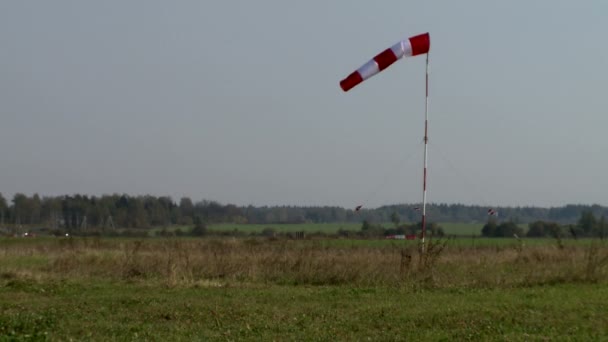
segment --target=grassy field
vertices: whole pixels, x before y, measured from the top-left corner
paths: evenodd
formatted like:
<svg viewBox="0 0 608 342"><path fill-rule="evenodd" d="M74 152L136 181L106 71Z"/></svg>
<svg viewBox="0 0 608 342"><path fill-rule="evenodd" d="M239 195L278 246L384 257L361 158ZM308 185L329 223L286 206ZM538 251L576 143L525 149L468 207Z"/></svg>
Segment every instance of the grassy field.
<svg viewBox="0 0 608 342"><path fill-rule="evenodd" d="M484 223L451 223L443 222L438 225L444 229L445 234L449 235L468 236L472 236L472 235L476 236L481 235L481 231L483 227Z"/></svg>
<svg viewBox="0 0 608 342"><path fill-rule="evenodd" d="M600 284L586 284L508 289L482 289L460 290L442 289L411 291L397 288L321 286L317 287L267 286L229 286L212 283L189 287L168 288L163 286L137 283L63 282L37 283L5 280L0 292L0 340L136 340L159 341L224 340L367 340L376 341L397 340L432 341L501 340L519 341L542 340L605 340L608 336L608 287Z"/></svg>
<svg viewBox="0 0 608 342"><path fill-rule="evenodd" d="M470 239L450 240L445 243L434 242L427 247L427 253L420 254L416 244L407 241L363 240L197 239L150 239L48 238L44 239L0 239L0 340L391 340L606 340L608 335L608 246L598 241L568 241L561 247L550 239L523 243L467 244Z"/></svg>
<svg viewBox="0 0 608 342"><path fill-rule="evenodd" d="M360 231L362 223L314 223L292 224L250 224L228 223L212 224L208 226L208 229L219 232L225 232L238 231L247 234L252 233L259 234L264 230L270 228L277 232L287 233L304 232L310 234L319 232L327 234L336 234L339 230L354 231ZM466 236L481 236L481 231L484 223L457 223L443 222L439 224L447 235ZM177 228L183 232L187 232L191 230L193 226L174 226L167 229L174 232ZM156 228L150 231L150 236L154 236L163 229ZM390 223L381 223L386 228L390 228L394 225ZM521 225L524 230L527 231L527 225Z"/></svg>
<svg viewBox="0 0 608 342"><path fill-rule="evenodd" d="M560 246L555 239L549 238L525 238L521 239L509 238L487 238L474 236L467 238L446 238L450 248L465 248L473 250L477 249L494 248L511 248L517 250L521 248L532 247L547 247L551 248ZM419 240L410 241L406 240L374 239L327 239L316 242L327 247L372 247L399 248L403 247L408 248L416 248L420 242ZM593 239L565 239L560 241L562 246L589 246L597 241Z"/></svg>
<svg viewBox="0 0 608 342"><path fill-rule="evenodd" d="M258 233L267 228L271 228L278 232L297 232L302 231L308 233L322 232L325 233L335 233L339 230L357 231L361 229L362 223L311 223L309 224L214 224L209 226L209 229L217 231L231 231L235 230L249 233L250 232ZM440 223L439 225L443 228L445 233L449 235L469 236L481 234L481 230L484 224L478 223ZM383 226L387 228L393 227L393 223L384 223Z"/></svg>
<svg viewBox="0 0 608 342"><path fill-rule="evenodd" d="M214 224L209 226L209 230L220 231L231 231L236 230L248 233L254 232L255 233L259 233L268 228L271 228L278 232L297 232L314 233L318 232L329 233L336 233L339 229L353 231L361 229L361 223L333 223L289 224L228 224Z"/></svg>

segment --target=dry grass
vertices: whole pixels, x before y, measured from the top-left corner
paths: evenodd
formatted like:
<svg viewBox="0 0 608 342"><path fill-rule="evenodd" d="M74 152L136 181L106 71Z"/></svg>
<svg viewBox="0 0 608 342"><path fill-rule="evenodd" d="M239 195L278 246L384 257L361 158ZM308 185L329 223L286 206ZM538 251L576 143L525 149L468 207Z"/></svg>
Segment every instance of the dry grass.
<svg viewBox="0 0 608 342"><path fill-rule="evenodd" d="M317 241L266 240L260 239L217 239L129 240L93 239L58 239L35 243L19 243L3 244L0 248L0 278L54 279L83 278L116 281L156 281L168 286L218 286L237 283L329 285L345 284L366 286L370 285L448 288L453 287L475 287L486 288L528 286L563 283L608 281L608 247L599 244L566 246L470 247L451 245L449 241L434 242L422 257L414 246L398 245L379 247L362 246L328 247Z"/></svg>

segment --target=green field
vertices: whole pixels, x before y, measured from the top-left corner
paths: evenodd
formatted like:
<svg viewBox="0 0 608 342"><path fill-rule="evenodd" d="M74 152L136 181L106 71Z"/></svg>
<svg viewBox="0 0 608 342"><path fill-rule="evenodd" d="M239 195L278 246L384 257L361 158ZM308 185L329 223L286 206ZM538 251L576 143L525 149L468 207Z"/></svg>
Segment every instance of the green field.
<svg viewBox="0 0 608 342"><path fill-rule="evenodd" d="M313 223L291 224L253 224L231 223L222 223L220 224L212 224L207 227L211 230L218 232L229 232L236 231L247 234L258 234L267 229L271 229L279 233L287 233L304 232L310 234L315 233L336 234L339 230L354 231L360 231L362 223ZM455 223L443 222L438 225L444 229L445 234L450 235L471 237L472 236L480 236L484 223ZM173 226L166 229L174 232L177 228L183 232L187 232L191 230L193 226ZM150 236L154 236L162 230L157 228L150 231ZM385 228L389 228L393 227L393 223L381 223ZM528 225L519 225L526 230Z"/></svg>
<svg viewBox="0 0 608 342"><path fill-rule="evenodd" d="M554 239L550 238L524 238L518 240L514 238L488 238L476 236L472 238L444 238L439 241L447 241L447 245L452 248L469 248L473 249L480 248L509 248L518 249L528 247L548 247L553 248L558 246L558 242ZM420 240L415 240L411 241L407 240L373 239L325 239L316 241L318 244L329 247L388 247L395 248L408 247L412 248L419 245ZM588 246L596 241L593 239L567 239L560 241L563 246Z"/></svg>
<svg viewBox="0 0 608 342"><path fill-rule="evenodd" d="M443 222L438 225L444 229L445 234L449 235L468 236L474 236L481 235L481 231L484 224L480 223L449 223Z"/></svg>
<svg viewBox="0 0 608 342"><path fill-rule="evenodd" d="M320 286L316 287L270 286L244 286L206 285L174 288L140 283L40 282L13 281L4 279L0 292L0 340L137 340L160 341L221 340L363 340L380 341L393 340L432 341L495 340L525 341L536 340L605 340L608 336L608 287L601 284L586 284L507 289L475 289L471 290L445 289L412 291L396 288Z"/></svg>
<svg viewBox="0 0 608 342"><path fill-rule="evenodd" d="M484 340L607 340L608 333L608 245L596 240L567 240L561 246L551 239L526 240L522 243L514 239L458 239L429 243L426 254L420 254L417 243L410 241L327 239L299 240L252 238L185 238L159 239L99 238L0 239L0 340L149 340L153 341L228 340Z"/></svg>
<svg viewBox="0 0 608 342"><path fill-rule="evenodd" d="M444 231L447 235L468 236L476 235L481 237L481 232L483 227L486 223L453 223L443 222L438 224L444 229ZM522 228L525 233L528 229L528 224L518 224L518 226Z"/></svg>
<svg viewBox="0 0 608 342"><path fill-rule="evenodd" d="M236 230L248 233L258 233L268 228L271 228L278 232L297 232L302 231L308 233L322 232L323 233L335 233L339 230L357 231L361 229L362 223L320 223L298 224L227 224L214 224L209 226L209 229L216 231L232 231ZM449 235L458 235L463 236L480 235L483 224L479 223L440 223L439 225L443 228L445 233ZM383 223L384 227L389 228L394 225L391 223Z"/></svg>
<svg viewBox="0 0 608 342"><path fill-rule="evenodd" d="M314 233L318 232L327 233L336 233L339 229L352 231L361 229L361 223L314 223L306 224L308 223L298 224L234 224L226 223L224 224L214 224L209 226L209 230L220 231L231 231L235 230L247 233L259 233L268 228L271 228L278 232L284 232L289 233L299 232Z"/></svg>

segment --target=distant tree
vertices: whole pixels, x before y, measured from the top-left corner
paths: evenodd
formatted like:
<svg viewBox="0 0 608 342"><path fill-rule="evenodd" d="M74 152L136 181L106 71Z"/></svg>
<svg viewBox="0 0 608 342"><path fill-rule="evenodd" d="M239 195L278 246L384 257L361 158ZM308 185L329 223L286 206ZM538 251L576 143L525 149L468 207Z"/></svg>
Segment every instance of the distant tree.
<svg viewBox="0 0 608 342"><path fill-rule="evenodd" d="M573 237L575 240L579 238L580 237L584 236L584 232L582 230L578 225L571 224L566 226L566 228L571 237Z"/></svg>
<svg viewBox="0 0 608 342"><path fill-rule="evenodd" d="M395 210L391 215L391 221L395 226L396 229L399 226L400 220L399 216Z"/></svg>
<svg viewBox="0 0 608 342"><path fill-rule="evenodd" d="M180 214L180 219L179 223L182 224L188 225L193 223L194 210L194 206L192 201L190 198L186 197L182 197L180 200L179 206Z"/></svg>
<svg viewBox="0 0 608 342"><path fill-rule="evenodd" d="M493 220L489 220L483 227L481 232L483 237L492 237L496 236L497 225L495 220L491 219Z"/></svg>
<svg viewBox="0 0 608 342"><path fill-rule="evenodd" d="M492 218L482 229L482 236L487 237L512 237L515 235L522 237L524 233L523 229L516 224L515 222L511 221L504 222L498 225L496 223Z"/></svg>
<svg viewBox="0 0 608 342"><path fill-rule="evenodd" d="M8 210L8 206L6 200L0 192L0 227L4 225L7 218Z"/></svg>
<svg viewBox="0 0 608 342"><path fill-rule="evenodd" d="M29 200L27 196L22 193L16 193L13 197L13 213L15 224L23 224L27 223L27 219L29 212Z"/></svg>
<svg viewBox="0 0 608 342"><path fill-rule="evenodd" d="M361 228L360 235L364 236L365 237L380 237L385 235L385 231L383 227L380 225L371 224L368 220L364 220Z"/></svg>
<svg viewBox="0 0 608 342"><path fill-rule="evenodd" d="M61 218L62 208L62 200L58 197L45 197L42 201L42 206L41 208L43 219L49 226L54 229L58 229Z"/></svg>
<svg viewBox="0 0 608 342"><path fill-rule="evenodd" d="M207 235L208 232L206 224L203 221L200 216L195 216L194 221L194 227L190 233L194 236L203 236Z"/></svg>
<svg viewBox="0 0 608 342"><path fill-rule="evenodd" d="M426 229L427 229L427 234L429 234L433 237L441 237L445 236L444 229L437 224L435 223L430 223Z"/></svg>
<svg viewBox="0 0 608 342"><path fill-rule="evenodd" d="M169 237L174 235L175 234L171 231L169 231L165 228L162 228L161 230L157 232L157 235L163 237Z"/></svg>
<svg viewBox="0 0 608 342"><path fill-rule="evenodd" d="M595 217L592 211L590 210L586 210L582 212L580 217L578 221L578 228L587 236L591 235L591 234L596 228L597 222Z"/></svg>
<svg viewBox="0 0 608 342"><path fill-rule="evenodd" d="M441 227L436 223L432 222L426 224L426 230L425 235L428 236L437 237L441 237L445 236L445 233L442 227ZM406 234L417 234L422 232L422 224L423 223L419 222L417 224L410 226L405 230Z"/></svg>
<svg viewBox="0 0 608 342"><path fill-rule="evenodd" d="M155 226L162 226L170 224L169 213L169 209L163 205L160 199L153 196L144 196L143 200L147 218L150 225Z"/></svg>
<svg viewBox="0 0 608 342"><path fill-rule="evenodd" d="M265 237L275 237L277 232L276 231L274 228L270 227L267 227L262 230L261 235Z"/></svg>
<svg viewBox="0 0 608 342"><path fill-rule="evenodd" d="M547 222L545 226L545 233L549 236L556 238L561 237L563 234L563 227L556 222Z"/></svg>
<svg viewBox="0 0 608 342"><path fill-rule="evenodd" d="M364 220L362 224L361 230L364 231L366 231L371 230L372 226L367 220Z"/></svg>
<svg viewBox="0 0 608 342"><path fill-rule="evenodd" d="M607 231L607 227L606 220L604 215L602 215L599 221L596 226L596 230L594 235L598 236L599 237L603 240L606 236Z"/></svg>
<svg viewBox="0 0 608 342"><path fill-rule="evenodd" d="M120 209L121 208L125 208L125 210L128 206L129 199L128 196L129 195L123 194L115 203L116 208Z"/></svg>
<svg viewBox="0 0 608 342"><path fill-rule="evenodd" d="M529 228L527 234L525 234L529 237L545 237L548 233L545 228L545 222L541 221L536 221L534 222L529 224Z"/></svg>
<svg viewBox="0 0 608 342"><path fill-rule="evenodd" d="M411 226L406 224L402 224L398 226L398 227L386 229L384 235L400 235L415 234L416 232L417 227L415 225Z"/></svg>
<svg viewBox="0 0 608 342"><path fill-rule="evenodd" d="M130 198L127 211L128 216L127 221L127 226L133 228L148 228L148 224L146 212L144 206L143 199L140 197L136 197L134 198Z"/></svg>
<svg viewBox="0 0 608 342"><path fill-rule="evenodd" d="M548 236L557 237L561 236L561 232L562 228L558 224L554 222L538 221L529 224L529 228L526 234L527 237L546 237Z"/></svg>
<svg viewBox="0 0 608 342"><path fill-rule="evenodd" d="M354 233L353 231L347 230L340 228L337 233L338 236L341 237L346 237L346 238L350 237L355 234Z"/></svg>
<svg viewBox="0 0 608 342"><path fill-rule="evenodd" d="M512 237L515 235L519 236L519 237L523 236L524 233L522 228L518 226L515 222L511 221L506 221L508 222L504 222L496 227L495 236L496 237Z"/></svg>
<svg viewBox="0 0 608 342"><path fill-rule="evenodd" d="M29 213L29 223L32 224L40 224L41 222L41 211L42 207L41 200L38 194L37 193L33 195L33 196L29 201L29 209L28 207Z"/></svg>

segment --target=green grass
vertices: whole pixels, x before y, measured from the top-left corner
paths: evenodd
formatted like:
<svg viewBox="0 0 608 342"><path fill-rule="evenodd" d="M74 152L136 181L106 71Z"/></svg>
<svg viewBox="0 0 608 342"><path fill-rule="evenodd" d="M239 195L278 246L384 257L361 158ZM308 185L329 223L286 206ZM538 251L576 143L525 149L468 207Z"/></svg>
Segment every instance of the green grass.
<svg viewBox="0 0 608 342"><path fill-rule="evenodd" d="M278 232L297 232L302 231L308 233L322 232L325 233L336 233L338 230L359 231L362 225L361 223L316 223L294 224L234 224L227 223L223 224L212 224L208 228L215 231L233 231L235 230L247 233L259 233L267 228L271 228ZM455 223L443 222L438 224L444 229L445 234L449 235L466 236L480 236L484 223ZM392 223L383 223L382 225L386 228L394 227ZM190 227L178 227L184 231L188 231ZM527 225L523 225L523 229L527 229Z"/></svg>
<svg viewBox="0 0 608 342"><path fill-rule="evenodd" d="M474 235L476 236L481 235L481 231L484 223L452 223L442 222L438 225L444 229L445 234L449 235L468 236Z"/></svg>
<svg viewBox="0 0 608 342"><path fill-rule="evenodd" d="M292 224L231 224L227 223L225 224L213 224L208 227L210 230L219 231L231 231L236 230L248 233L258 233L267 228L271 228L278 232L300 232L313 233L317 232L330 233L336 233L340 229L344 230L355 231L361 229L361 223L314 223Z"/></svg>
<svg viewBox="0 0 608 342"><path fill-rule="evenodd" d="M552 247L557 246L556 240L551 238L525 238L518 240L514 238L488 238L475 236L471 238L462 237L450 238L445 238L440 240L449 240L446 246L453 247L471 248L481 247L485 248L490 247L498 247L503 248L524 246L547 246ZM389 247L412 246L416 246L421 242L418 240L401 240L379 239L325 239L318 242L324 246L330 247L334 246L349 247ZM597 240L591 239L581 239L577 240L571 239L566 239L561 242L566 246L575 246L588 245Z"/></svg>
<svg viewBox="0 0 608 342"><path fill-rule="evenodd" d="M361 229L362 223L316 223L294 224L213 224L209 226L209 229L217 231L231 231L235 230L245 232L253 232L258 233L267 228L271 228L279 232L295 232L302 231L310 233L318 232L329 233L335 233L339 230L357 231ZM463 236L480 235L483 224L453 223L440 223L440 226L444 228L445 233L449 235L461 235ZM394 227L392 223L383 223L382 225L386 228Z"/></svg>
<svg viewBox="0 0 608 342"><path fill-rule="evenodd" d="M353 223L313 223L291 224L254 224L230 223L212 224L207 227L211 230L221 232L229 232L234 230L246 233L259 233L268 228L274 229L277 232L291 233L298 232L313 233L320 232L328 234L336 233L340 230L357 231L361 229L362 223L357 222ZM482 228L485 223L459 223L441 222L439 224L447 235L468 236L480 236ZM149 230L149 236L156 236L161 230L174 231L178 229L184 232L188 232L192 229L192 225L177 225L164 228L154 228ZM389 222L381 223L385 228L390 228L394 225ZM527 225L521 225L524 230L527 230Z"/></svg>
<svg viewBox="0 0 608 342"><path fill-rule="evenodd" d="M0 341L25 340L135 340L158 341L225 340L267 341L276 340L443 340L447 341L478 340L608 340L608 246L599 240L566 240L562 249L552 239L525 239L522 244L514 239L452 239L434 262L422 265L416 241L328 239L324 240L232 239L41 238L35 239L0 239Z"/></svg>
<svg viewBox="0 0 608 342"><path fill-rule="evenodd" d="M438 225L444 229L445 234L449 235L464 236L481 236L481 232L483 227L486 223L460 223L442 222ZM526 233L528 229L528 224L518 224Z"/></svg>
<svg viewBox="0 0 608 342"><path fill-rule="evenodd" d="M605 284L586 284L506 289L460 289L414 290L378 287L322 286L317 287L277 286L199 286L183 288L168 288L152 284L65 282L40 283L5 280L0 290L0 340L146 340L153 341L228 340L370 340L375 341L398 340L513 340L517 341L540 340L603 340L608 338L608 288Z"/></svg>
<svg viewBox="0 0 608 342"><path fill-rule="evenodd" d="M162 227L157 227L149 229L149 231L148 235L152 237L157 236L161 231L165 230L170 232L174 232L178 230L180 230L183 232L189 232L193 229L193 225L170 225L172 226Z"/></svg>

